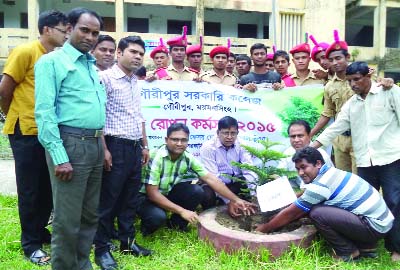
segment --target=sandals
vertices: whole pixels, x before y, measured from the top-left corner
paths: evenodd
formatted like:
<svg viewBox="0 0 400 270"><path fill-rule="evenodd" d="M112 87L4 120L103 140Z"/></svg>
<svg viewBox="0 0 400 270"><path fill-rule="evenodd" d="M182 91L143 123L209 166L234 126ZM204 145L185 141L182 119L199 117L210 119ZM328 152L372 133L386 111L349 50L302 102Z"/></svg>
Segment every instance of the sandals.
<svg viewBox="0 0 400 270"><path fill-rule="evenodd" d="M39 265L37 266L42 266L50 264L50 257L44 250L40 249L38 249L31 254L29 258L27 257L25 258L34 264Z"/></svg>

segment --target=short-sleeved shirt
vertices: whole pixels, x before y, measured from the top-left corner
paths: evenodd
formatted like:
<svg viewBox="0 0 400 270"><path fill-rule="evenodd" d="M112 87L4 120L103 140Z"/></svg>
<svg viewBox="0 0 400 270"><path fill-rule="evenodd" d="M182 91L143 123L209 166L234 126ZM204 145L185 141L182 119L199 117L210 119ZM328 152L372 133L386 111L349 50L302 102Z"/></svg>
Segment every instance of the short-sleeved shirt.
<svg viewBox="0 0 400 270"><path fill-rule="evenodd" d="M337 115L340 111L345 102L351 98L354 94L354 93L346 80L342 80L335 75L326 85L324 89L324 107L323 112L320 114L329 118L334 117L336 118Z"/></svg>
<svg viewBox="0 0 400 270"><path fill-rule="evenodd" d="M202 74L200 77L203 81L211 83L220 84L231 86L233 86L235 85L237 81L236 77L232 74L231 74L226 71L225 72L223 76L223 77L218 76L215 71L216 70L212 69Z"/></svg>
<svg viewBox="0 0 400 270"><path fill-rule="evenodd" d="M281 77L277 72L271 71L269 71L263 74L257 74L253 72L247 73L249 74L243 75L240 79L240 83L241 85L245 85L251 83L253 83L262 88L272 88L273 83L280 83L281 81Z"/></svg>
<svg viewBox="0 0 400 270"><path fill-rule="evenodd" d="M321 79L317 79L312 71L310 70L306 78L305 79L301 79L296 73L292 75L292 79L295 81L296 85L296 86L300 86L318 84L325 84L326 82L325 80Z"/></svg>
<svg viewBox="0 0 400 270"><path fill-rule="evenodd" d="M161 194L167 195L176 184L183 182L190 182L201 177L203 177L209 173L198 160L193 155L186 151L175 161L171 160L167 147L164 145L157 149L152 149L150 153L150 159L149 163L144 170L144 175L142 179L143 186L139 192L146 193L145 184L158 186Z"/></svg>
<svg viewBox="0 0 400 270"><path fill-rule="evenodd" d="M17 84L12 99L3 130L4 134L14 134L14 129L18 119L22 135L37 135L37 126L35 121L34 112L34 65L41 56L47 52L39 40L37 40L19 46L13 49L10 54L4 67L3 73L9 75Z"/></svg>
<svg viewBox="0 0 400 270"><path fill-rule="evenodd" d="M168 66L166 70L167 70L168 76L172 78L172 80L191 81L194 79L198 78L198 73L195 72L186 66L184 68L182 72L178 72L172 64Z"/></svg>
<svg viewBox="0 0 400 270"><path fill-rule="evenodd" d="M357 175L325 165L321 168L317 177L309 184L302 196L295 201L295 205L302 210L306 212L310 211L314 205L322 204L335 207L346 210L356 215L365 217L373 229L381 233L386 233L391 229L394 218L379 192L368 183Z"/></svg>

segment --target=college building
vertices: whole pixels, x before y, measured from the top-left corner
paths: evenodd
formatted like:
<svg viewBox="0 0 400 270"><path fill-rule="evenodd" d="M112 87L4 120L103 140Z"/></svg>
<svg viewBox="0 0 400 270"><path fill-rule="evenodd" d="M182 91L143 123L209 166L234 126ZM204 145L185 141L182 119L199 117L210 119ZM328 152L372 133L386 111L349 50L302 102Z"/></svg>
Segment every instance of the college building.
<svg viewBox="0 0 400 270"><path fill-rule="evenodd" d="M341 38L345 38L350 46L349 50L355 60L365 60L377 64L380 70L400 80L399 54L400 50L400 0L339 0L333 1L311 0L143 0L24 0L0 0L0 71L10 50L19 44L38 38L37 21L39 12L50 9L56 9L66 12L75 7L86 7L99 13L104 19L104 34L108 34L117 39L129 35L139 35L145 40L147 53L158 44L160 36L166 40L181 33L183 24L188 26L188 42L194 44L199 42L199 35L204 37L205 62L209 61L207 54L213 46L226 44L229 37L232 44L231 51L237 54L249 54L249 49L252 44L260 42L272 48L273 44L278 49L288 50L295 45L304 41L307 33L312 34L320 42L333 42L333 29L338 29Z"/></svg>

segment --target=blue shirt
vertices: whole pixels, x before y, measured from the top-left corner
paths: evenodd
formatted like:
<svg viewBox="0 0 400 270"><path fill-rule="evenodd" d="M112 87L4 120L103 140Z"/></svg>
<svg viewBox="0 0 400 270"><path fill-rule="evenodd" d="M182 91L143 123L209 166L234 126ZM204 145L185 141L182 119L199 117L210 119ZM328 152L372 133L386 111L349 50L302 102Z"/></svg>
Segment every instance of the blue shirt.
<svg viewBox="0 0 400 270"><path fill-rule="evenodd" d="M45 55L39 59L35 66L35 115L38 128L38 139L51 156L55 165L69 162L69 160L61 139L58 126L63 125L80 128L93 129L103 129L105 122L105 112L106 96L104 88L100 83L98 75L95 69L95 59L88 53L84 54L79 51L67 41L62 48Z"/></svg>

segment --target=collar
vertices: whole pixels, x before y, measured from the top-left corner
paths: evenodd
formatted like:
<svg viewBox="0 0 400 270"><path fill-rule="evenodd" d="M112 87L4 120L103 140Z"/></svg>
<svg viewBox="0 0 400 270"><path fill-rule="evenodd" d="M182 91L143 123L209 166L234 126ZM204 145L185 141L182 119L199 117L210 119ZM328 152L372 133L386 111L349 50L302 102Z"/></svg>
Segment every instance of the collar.
<svg viewBox="0 0 400 270"><path fill-rule="evenodd" d="M85 56L88 62L92 62L95 63L95 58L91 55L88 53L86 53L84 54L71 45L69 41L65 42L62 48L66 54L67 55L68 55L73 62L76 62L80 57Z"/></svg>
<svg viewBox="0 0 400 270"><path fill-rule="evenodd" d="M316 79L313 72L310 70L309 71L309 72L305 79L304 80L304 81L311 78L312 79ZM297 74L297 72L295 72L292 76L292 78L296 78L300 79L300 78Z"/></svg>
<svg viewBox="0 0 400 270"><path fill-rule="evenodd" d="M160 146L159 151L161 151L161 154L160 154L162 158L169 158L167 159L171 160L168 149L167 148L166 144L164 144ZM180 160L184 157L187 150L186 150L178 157L178 159L174 161L176 161Z"/></svg>
<svg viewBox="0 0 400 270"><path fill-rule="evenodd" d="M376 83L372 82L371 83L371 87L367 95L367 96L371 94L372 95L378 94L382 89L382 86L378 87ZM357 93L356 98L359 100L363 101L366 99L364 99L359 95Z"/></svg>
<svg viewBox="0 0 400 270"><path fill-rule="evenodd" d="M331 167L330 165L329 167L329 165L325 163L319 170L317 177L320 176L324 175Z"/></svg>
<svg viewBox="0 0 400 270"><path fill-rule="evenodd" d="M135 80L136 82L137 78L135 74L134 74L130 77L122 71L122 69L117 65L119 64L114 64L111 68L112 71L115 79L121 79L126 77L126 78L130 80Z"/></svg>
<svg viewBox="0 0 400 270"><path fill-rule="evenodd" d="M176 73L180 73L179 72L172 64L170 64L167 69L168 70L172 71L171 70L178 72ZM184 66L184 68L182 72L182 73L185 72L190 72L189 68L186 66Z"/></svg>
<svg viewBox="0 0 400 270"><path fill-rule="evenodd" d="M210 76L215 76L219 77L219 75L215 72L214 68L210 70L209 73ZM224 73L223 77L233 77L233 75L229 73L225 70Z"/></svg>
<svg viewBox="0 0 400 270"><path fill-rule="evenodd" d="M38 46L40 51L44 54L47 53L47 52L45 48L40 40L36 40L35 42L36 42Z"/></svg>
<svg viewBox="0 0 400 270"><path fill-rule="evenodd" d="M332 78L332 81L343 81L341 82L345 81L345 80L338 77L336 73L335 73Z"/></svg>

